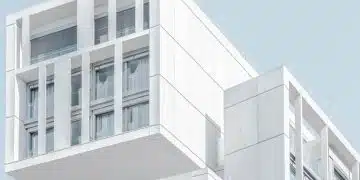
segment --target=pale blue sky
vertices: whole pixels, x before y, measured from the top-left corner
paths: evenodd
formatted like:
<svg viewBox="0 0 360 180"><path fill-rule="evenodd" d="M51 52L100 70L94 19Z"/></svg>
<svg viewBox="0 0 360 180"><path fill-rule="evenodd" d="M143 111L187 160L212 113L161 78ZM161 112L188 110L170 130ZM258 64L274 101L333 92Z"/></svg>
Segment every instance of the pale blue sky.
<svg viewBox="0 0 360 180"><path fill-rule="evenodd" d="M359 94L360 84L360 63L358 59L360 50L360 0L348 0L344 1L336 0L303 0L299 1L287 0L261 0L198 0L200 5L206 13L221 30L241 52L244 52L248 61L260 73L265 72L281 65L286 65L328 115L332 117L334 123L353 145L356 149L360 150L360 120L358 115L360 98ZM4 35L5 15L43 0L0 0L0 67L1 71L0 80L0 94L4 94L5 79L3 70L4 64L5 37ZM3 162L3 151L4 133L0 134L0 162ZM5 99L0 106L0 118L4 120L4 111ZM4 132L4 124L3 121L0 125L0 131ZM0 172L0 180L5 179ZM0 171L4 171L2 165L0 165Z"/></svg>

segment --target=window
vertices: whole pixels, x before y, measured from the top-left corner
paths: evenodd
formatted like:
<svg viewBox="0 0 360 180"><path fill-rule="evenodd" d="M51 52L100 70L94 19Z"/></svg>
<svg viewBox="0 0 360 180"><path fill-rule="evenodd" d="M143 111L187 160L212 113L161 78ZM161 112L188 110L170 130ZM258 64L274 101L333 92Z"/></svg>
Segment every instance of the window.
<svg viewBox="0 0 360 180"><path fill-rule="evenodd" d="M112 64L104 67L102 67L96 68L95 73L95 99L99 99L108 97L112 97L114 93L114 69L113 64Z"/></svg>
<svg viewBox="0 0 360 180"><path fill-rule="evenodd" d="M148 3L144 3L144 18L143 16L144 21L143 25L144 29L149 29L149 3L147 2Z"/></svg>
<svg viewBox="0 0 360 180"><path fill-rule="evenodd" d="M108 18L106 15L105 17L97 18L95 21L95 44L100 44L98 43L106 42L108 39Z"/></svg>
<svg viewBox="0 0 360 180"><path fill-rule="evenodd" d="M29 137L30 137L29 140L29 147L28 151L29 149L28 155L29 153L29 157L36 156L38 152L38 133L36 132L30 132Z"/></svg>
<svg viewBox="0 0 360 180"><path fill-rule="evenodd" d="M30 86L29 90L28 107L28 112L29 120L31 121L35 121L37 120L38 108L38 88L36 87L32 87Z"/></svg>
<svg viewBox="0 0 360 180"><path fill-rule="evenodd" d="M71 145L75 145L80 144L81 140L81 121L79 120L75 121L74 120L71 124Z"/></svg>
<svg viewBox="0 0 360 180"><path fill-rule="evenodd" d="M125 96L128 95L141 92L149 89L149 67L148 60L149 56L144 56L142 57L126 61L123 65L123 91Z"/></svg>
<svg viewBox="0 0 360 180"><path fill-rule="evenodd" d="M77 38L77 28L78 27L74 26L69 28L56 32L40 37L32 39L31 42L31 62L32 64L38 62L68 53L76 50Z"/></svg>
<svg viewBox="0 0 360 180"><path fill-rule="evenodd" d="M49 83L47 84L46 95L46 111L47 117L53 117L54 115L54 83Z"/></svg>
<svg viewBox="0 0 360 180"><path fill-rule="evenodd" d="M149 124L149 110L148 103L143 103L124 108L123 113L123 131L129 131L137 129L148 126Z"/></svg>
<svg viewBox="0 0 360 180"><path fill-rule="evenodd" d="M117 13L117 37L121 37L135 32L135 9L134 7L118 12Z"/></svg>
<svg viewBox="0 0 360 180"><path fill-rule="evenodd" d="M109 112L96 115L95 122L95 139L103 138L105 137L112 136L114 133L114 115L113 111Z"/></svg>
<svg viewBox="0 0 360 180"><path fill-rule="evenodd" d="M71 80L71 104L72 106L76 106L80 105L81 99L81 82L82 84L81 78L81 74L79 73L75 73L77 74L72 75Z"/></svg>
<svg viewBox="0 0 360 180"><path fill-rule="evenodd" d="M52 126L51 128L47 128L46 131L46 152L50 152L54 150L54 129Z"/></svg>

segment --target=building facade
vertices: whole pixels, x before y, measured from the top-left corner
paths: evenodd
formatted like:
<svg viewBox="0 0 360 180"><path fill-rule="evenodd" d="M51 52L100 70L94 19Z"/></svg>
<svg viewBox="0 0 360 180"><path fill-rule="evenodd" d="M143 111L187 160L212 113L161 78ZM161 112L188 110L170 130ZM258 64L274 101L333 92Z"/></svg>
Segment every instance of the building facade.
<svg viewBox="0 0 360 180"><path fill-rule="evenodd" d="M31 179L57 180L108 179L145 180L233 180L247 179L260 180L309 180L359 180L359 155L285 67L260 75L254 70L192 0L52 0L9 15L6 20L6 118L5 171L10 179L20 180Z"/></svg>

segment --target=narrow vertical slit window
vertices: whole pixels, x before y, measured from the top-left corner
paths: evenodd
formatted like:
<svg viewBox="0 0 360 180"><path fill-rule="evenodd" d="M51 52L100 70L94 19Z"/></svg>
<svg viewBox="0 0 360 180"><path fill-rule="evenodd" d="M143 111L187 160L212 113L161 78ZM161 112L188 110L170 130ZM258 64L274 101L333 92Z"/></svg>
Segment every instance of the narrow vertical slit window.
<svg viewBox="0 0 360 180"><path fill-rule="evenodd" d="M29 157L32 157L37 155L38 151L38 135L37 131L33 132L30 132L29 137L29 150L28 148L29 152L28 150Z"/></svg>
<svg viewBox="0 0 360 180"><path fill-rule="evenodd" d="M46 113L48 118L54 116L54 83L52 82L53 83L49 83L47 84L46 93Z"/></svg>
<svg viewBox="0 0 360 180"><path fill-rule="evenodd" d="M54 128L52 127L48 128L46 130L46 152L50 152L54 150Z"/></svg>
<svg viewBox="0 0 360 180"><path fill-rule="evenodd" d="M71 80L71 104L72 106L76 106L80 105L81 101L81 74L79 73L75 73L77 74L72 75Z"/></svg>
<svg viewBox="0 0 360 180"><path fill-rule="evenodd" d="M150 13L149 8L149 2L145 2L147 3L144 3L144 18L143 16L144 21L143 25L144 29L149 29L150 18L150 14L148 13Z"/></svg>
<svg viewBox="0 0 360 180"><path fill-rule="evenodd" d="M71 143L72 147L74 145L80 144L81 140L81 122L80 120L76 120L71 123Z"/></svg>
<svg viewBox="0 0 360 180"><path fill-rule="evenodd" d="M95 139L98 139L111 136L114 134L114 115L113 111L109 112L96 115L95 122Z"/></svg>
<svg viewBox="0 0 360 180"><path fill-rule="evenodd" d="M28 116L30 121L37 121L38 107L38 88L36 87L30 87L29 89L28 106Z"/></svg>

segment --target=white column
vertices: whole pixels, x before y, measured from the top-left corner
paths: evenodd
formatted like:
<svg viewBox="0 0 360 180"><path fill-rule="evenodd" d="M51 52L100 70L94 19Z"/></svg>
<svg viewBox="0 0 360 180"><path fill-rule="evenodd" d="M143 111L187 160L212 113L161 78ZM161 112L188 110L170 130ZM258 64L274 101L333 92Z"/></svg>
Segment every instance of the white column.
<svg viewBox="0 0 360 180"><path fill-rule="evenodd" d="M329 149L328 138L328 127L324 127L321 132L321 155L322 175L322 179L325 180L329 180L328 170L329 168L329 152L328 147Z"/></svg>
<svg viewBox="0 0 360 180"><path fill-rule="evenodd" d="M5 163L8 163L14 161L14 143L15 145L14 137L15 133L14 132L15 129L14 124L14 118L6 118L5 125L5 155L4 160L5 158Z"/></svg>
<svg viewBox="0 0 360 180"><path fill-rule="evenodd" d="M115 122L114 121L115 130L115 134L120 134L122 131L122 101L123 97L122 90L122 71L123 67L122 46L122 41L118 41L117 45L116 43L115 45L115 49L114 70L115 75L114 82L116 82L114 88L114 108L115 114L114 118Z"/></svg>
<svg viewBox="0 0 360 180"><path fill-rule="evenodd" d="M46 71L46 66L42 63L39 68L38 83L38 154L40 155L45 153L46 151L46 78L47 80Z"/></svg>
<svg viewBox="0 0 360 180"><path fill-rule="evenodd" d="M71 59L60 59L55 62L54 73L54 103L55 101L54 108L54 149L56 150L63 149L70 146L71 138Z"/></svg>
<svg viewBox="0 0 360 180"><path fill-rule="evenodd" d="M150 28L156 26L160 24L160 3L159 1L161 0L149 0L149 10L150 22L150 26L149 26Z"/></svg>
<svg viewBox="0 0 360 180"><path fill-rule="evenodd" d="M143 31L143 25L144 17L143 19L144 13L144 4L143 0L135 0L135 22L136 32L140 32Z"/></svg>
<svg viewBox="0 0 360 180"><path fill-rule="evenodd" d="M160 124L160 80L158 76L157 76L160 72L160 29L161 28L158 27L150 29L149 62L149 74L150 78L149 91L149 124L152 125L156 125Z"/></svg>
<svg viewBox="0 0 360 180"><path fill-rule="evenodd" d="M18 28L16 24L11 24L6 27L6 71L14 70L15 68L17 57L18 37L17 39L18 33Z"/></svg>
<svg viewBox="0 0 360 180"><path fill-rule="evenodd" d="M360 180L360 175L359 177L360 173L359 175L360 168L359 170L360 166L359 168L359 162L355 162L352 168L352 180Z"/></svg>
<svg viewBox="0 0 360 180"><path fill-rule="evenodd" d="M117 7L117 0L108 0L108 33L109 41L116 39L116 25Z"/></svg>
<svg viewBox="0 0 360 180"><path fill-rule="evenodd" d="M22 19L22 59L21 64L23 64L19 67L23 67L26 66L30 64L31 49L30 34L30 17L28 16L23 16Z"/></svg>
<svg viewBox="0 0 360 180"><path fill-rule="evenodd" d="M78 49L80 49L88 47L94 45L94 0L77 0L77 25L78 23L77 30L77 38Z"/></svg>
<svg viewBox="0 0 360 180"><path fill-rule="evenodd" d="M296 165L296 180L303 180L303 156L303 140L302 135L303 129L302 125L303 120L302 113L303 115L302 102L302 97L300 94L295 101L295 124L296 130L295 143L296 151L295 149Z"/></svg>
<svg viewBox="0 0 360 180"><path fill-rule="evenodd" d="M26 155L26 134L24 126L23 120L26 120L27 104L28 106L26 99L26 84L23 80L16 76L15 81L15 89L14 87L15 95L15 115L13 120L14 122L14 161L17 161L23 159Z"/></svg>
<svg viewBox="0 0 360 180"><path fill-rule="evenodd" d="M81 108L82 113L81 126L81 143L85 143L90 141L90 109L89 111L90 103L90 56L89 52L87 52L82 55L82 64L81 69L82 67L81 75L82 79L81 98L82 99L81 104L82 110Z"/></svg>

